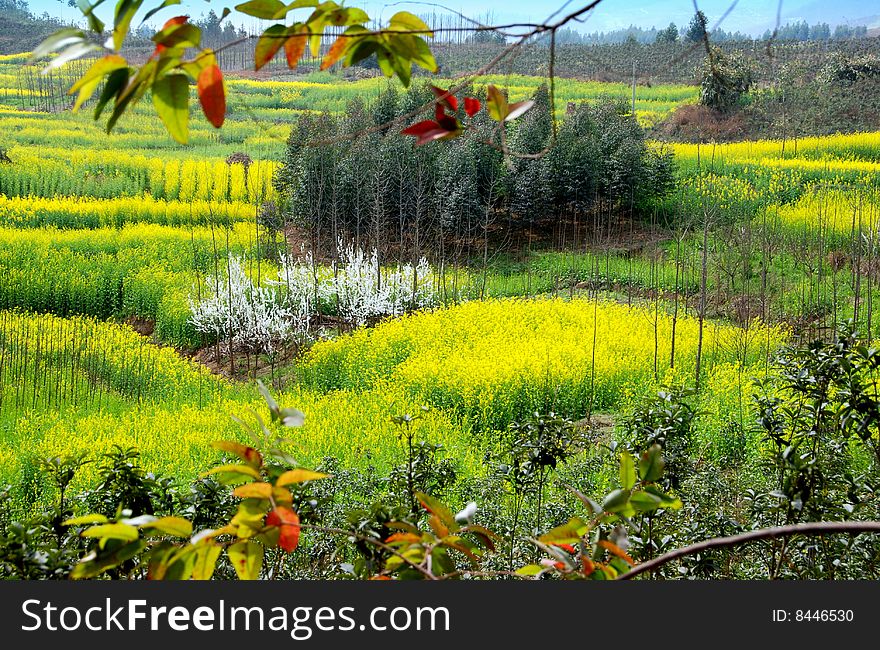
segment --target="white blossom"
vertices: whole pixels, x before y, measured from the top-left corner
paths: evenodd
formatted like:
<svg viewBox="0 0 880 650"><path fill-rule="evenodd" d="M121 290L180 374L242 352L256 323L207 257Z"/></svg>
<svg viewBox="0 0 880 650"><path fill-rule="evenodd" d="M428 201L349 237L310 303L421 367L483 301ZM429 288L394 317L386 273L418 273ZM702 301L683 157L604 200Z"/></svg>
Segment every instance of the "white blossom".
<svg viewBox="0 0 880 650"><path fill-rule="evenodd" d="M381 267L376 248L368 254L352 245L339 241L339 259L330 269L318 267L310 254L303 251L296 257L282 255L277 279L268 280L265 286L256 285L245 272L242 258L230 257L225 272L206 277L207 296L197 301L190 298L191 321L198 331L220 338L232 338L233 342L248 349L271 354L281 345L294 341L302 342L310 338L312 318L324 308L334 308L341 319L355 326L361 326L376 318L404 314L407 310L426 308L435 303L437 293L433 272L426 259L422 258L416 266L405 264L390 268Z"/></svg>

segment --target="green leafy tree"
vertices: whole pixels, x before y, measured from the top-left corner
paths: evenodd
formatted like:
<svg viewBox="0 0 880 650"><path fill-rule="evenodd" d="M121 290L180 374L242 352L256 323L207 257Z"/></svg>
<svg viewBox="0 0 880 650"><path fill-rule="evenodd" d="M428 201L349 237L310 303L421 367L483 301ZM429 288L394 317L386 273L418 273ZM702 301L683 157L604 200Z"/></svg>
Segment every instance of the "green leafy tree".
<svg viewBox="0 0 880 650"><path fill-rule="evenodd" d="M701 73L700 103L721 112L729 112L736 108L742 98L751 88L753 81L753 74L751 65L742 57L736 54L725 54L718 48L713 48L704 60Z"/></svg>

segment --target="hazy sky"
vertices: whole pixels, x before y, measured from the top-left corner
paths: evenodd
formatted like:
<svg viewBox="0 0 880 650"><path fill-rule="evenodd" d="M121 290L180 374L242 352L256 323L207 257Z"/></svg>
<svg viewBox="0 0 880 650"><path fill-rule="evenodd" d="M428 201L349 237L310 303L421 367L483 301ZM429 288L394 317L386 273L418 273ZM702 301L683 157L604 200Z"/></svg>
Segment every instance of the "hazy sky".
<svg viewBox="0 0 880 650"><path fill-rule="evenodd" d="M581 31L600 31L626 27L633 25L642 27L665 26L671 21L680 26L687 24L694 12L693 0L603 0L583 24L572 24ZM782 0L782 21L805 19L812 23L821 20L834 24L871 17L880 14L880 3L870 0ZM444 5L470 16L479 17L490 15L495 21L542 21L564 4L566 0L473 0L465 2L458 0L438 0L438 4ZM721 25L725 30L759 33L775 25L778 6L778 0L738 0L735 7ZM399 10L405 9L417 13L430 13L437 10L428 3L406 2L391 3L374 0L349 0L348 4L363 7L374 17L381 15L387 17ZM182 5L165 9L157 17L165 18L186 13L197 17L212 8L219 14L223 7L236 5L240 0L228 1L183 0ZM67 6L66 0L28 0L32 10L39 14L45 11L67 18L79 16L78 10ZM713 26L731 5L734 0L698 0L698 5L708 16ZM100 15L110 17L115 0L107 0ZM571 0L568 11L582 6L589 0Z"/></svg>

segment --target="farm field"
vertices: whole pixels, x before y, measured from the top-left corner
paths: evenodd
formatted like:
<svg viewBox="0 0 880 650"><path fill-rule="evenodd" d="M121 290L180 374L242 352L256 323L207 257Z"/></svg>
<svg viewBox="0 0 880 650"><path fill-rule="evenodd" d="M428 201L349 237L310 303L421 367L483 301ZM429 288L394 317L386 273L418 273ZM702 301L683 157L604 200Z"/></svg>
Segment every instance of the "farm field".
<svg viewBox="0 0 880 650"><path fill-rule="evenodd" d="M65 90L84 69L79 62L44 81L24 53L0 57L0 499L3 521L37 521L51 510L112 517L111 496L150 508L150 514L184 514L218 529L235 503L207 473L238 452L211 446L220 439L253 444L243 428L275 427L279 406L302 410L304 423L285 432L282 458L331 476L299 486L292 496L303 520L338 528L380 529L397 518L419 519L413 491L427 492L459 509L473 500L504 551L486 567L509 572L536 559L528 539L571 520L589 500L573 498L568 485L589 496L627 490L626 465L662 447L664 458L644 510L620 510L643 525L629 539L631 553L645 559L705 537L827 517L876 518L880 321L880 131L700 144L660 140L658 128L680 108L700 101L698 85L638 85L633 109L629 84L557 78L552 101L541 77L489 74L466 91L480 97L503 87L511 103L535 99L535 108L510 126L512 157L473 136L417 148L379 118L404 115L434 97L418 79L410 90L378 76L349 81L334 73L226 77L227 121L218 131L193 107L188 145L174 144L146 100L125 115L110 135L84 111L73 114ZM769 570L760 560L763 548L668 567L664 577L876 577L880 545L856 537L848 546L822 550L847 557L839 564L814 561L814 547L774 548ZM382 572L327 533L315 533L285 570L287 577L367 577ZM34 563L32 578L64 570ZM339 137L364 126L362 139ZM549 142L560 152L535 156ZM443 89L459 80L432 78Z"/></svg>

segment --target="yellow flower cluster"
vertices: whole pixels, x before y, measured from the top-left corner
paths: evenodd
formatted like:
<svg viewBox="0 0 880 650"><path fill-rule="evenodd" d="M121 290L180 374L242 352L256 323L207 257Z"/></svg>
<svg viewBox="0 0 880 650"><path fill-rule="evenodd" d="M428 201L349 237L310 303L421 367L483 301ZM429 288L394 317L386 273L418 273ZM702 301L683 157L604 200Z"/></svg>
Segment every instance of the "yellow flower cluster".
<svg viewBox="0 0 880 650"><path fill-rule="evenodd" d="M782 140L782 139L703 144L676 143L671 145L677 157L684 158L692 158L701 157L703 161L750 161L755 162L771 158L794 158L820 160L830 159L845 160L876 160L876 153L880 148L880 132L843 134Z"/></svg>
<svg viewBox="0 0 880 650"><path fill-rule="evenodd" d="M62 228L84 228L117 227L133 223L144 223L173 226L206 224L210 223L223 224L254 219L254 206L242 202L193 200L188 202L158 200L148 195L136 197L123 197L106 199L61 196L52 198L34 197L10 197L0 194L0 225L24 228L46 226L56 226Z"/></svg>
<svg viewBox="0 0 880 650"><path fill-rule="evenodd" d="M679 317L675 325L675 361L671 365L673 316L647 307L633 307L605 301L544 299L473 302L431 313L416 313L333 341L316 344L309 355L303 373L309 383L324 389L343 388L366 389L381 385L400 387L411 397L453 412L483 429L498 429L534 410L556 410L574 414L617 409L627 394L643 394L662 382L693 380L700 335L697 319ZM747 329L715 324L706 325L703 334L701 366L705 372L720 364L747 366L763 361L785 338L782 329L755 324Z"/></svg>
<svg viewBox="0 0 880 650"><path fill-rule="evenodd" d="M710 201L713 207L721 209L729 209L746 201L752 201L758 198L758 193L749 181L733 176L728 176L709 172L705 174L685 178L682 182L682 187L690 190L699 198Z"/></svg>
<svg viewBox="0 0 880 650"><path fill-rule="evenodd" d="M0 182L7 195L37 195L50 197L60 194L81 196L83 188L107 189L111 198L123 195L138 196L146 192L156 198L186 201L221 201L258 203L276 198L271 179L278 164L274 161L256 160L245 169L241 164L227 165L224 159L181 159L85 148L57 148L16 146L10 149L9 155L17 164L0 168Z"/></svg>
<svg viewBox="0 0 880 650"><path fill-rule="evenodd" d="M49 314L38 315L0 310L0 349L4 362L0 367L0 387L3 409L20 410L71 404L98 404L119 397L137 402L165 402L184 403L205 401L222 388L223 383L210 374L206 368L181 357L173 349L155 346L128 326L84 317L63 318Z"/></svg>
<svg viewBox="0 0 880 650"><path fill-rule="evenodd" d="M851 239L854 234L866 236L876 241L880 224L880 195L876 190L872 192L866 190L858 193L843 190L818 188L806 193L795 203L766 209L767 218L783 226L794 227L799 231L809 233L813 236L837 236L842 243Z"/></svg>

